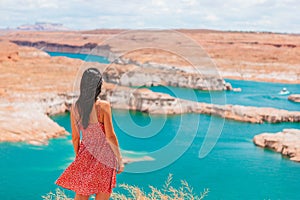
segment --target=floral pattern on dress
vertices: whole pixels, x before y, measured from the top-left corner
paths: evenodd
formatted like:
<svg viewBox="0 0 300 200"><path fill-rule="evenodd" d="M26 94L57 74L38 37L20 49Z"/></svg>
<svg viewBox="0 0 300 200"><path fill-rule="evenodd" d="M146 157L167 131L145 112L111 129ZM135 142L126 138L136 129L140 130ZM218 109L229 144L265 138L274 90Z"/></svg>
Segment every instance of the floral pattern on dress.
<svg viewBox="0 0 300 200"><path fill-rule="evenodd" d="M61 175L54 183L66 189L72 190L78 194L83 195L88 195L95 194L100 192L107 193L111 193L113 188L116 186L116 174L117 160L105 137L105 131L103 123L98 122L94 124L89 124L85 130L79 123L79 129L82 133L82 140L81 140L77 156L76 156L74 161L69 165Z"/></svg>

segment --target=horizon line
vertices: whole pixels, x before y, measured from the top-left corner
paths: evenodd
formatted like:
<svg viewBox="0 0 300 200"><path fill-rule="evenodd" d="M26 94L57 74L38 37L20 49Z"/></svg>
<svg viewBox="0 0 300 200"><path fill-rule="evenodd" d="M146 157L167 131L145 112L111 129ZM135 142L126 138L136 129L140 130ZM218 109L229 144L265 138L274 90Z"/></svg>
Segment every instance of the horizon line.
<svg viewBox="0 0 300 200"><path fill-rule="evenodd" d="M138 29L134 28L102 28L82 29L73 29L69 28L66 30L46 30L48 29L42 30L29 30L16 28L12 28L6 27L8 28L0 28L0 31L10 31L37 32L69 32L76 31L80 32L93 31L118 31L139 30L159 30L163 31L165 30L186 31L197 31L218 32L222 32L243 33L254 33L275 34L281 34L296 35L300 35L300 32L291 32L277 31L257 30L236 30L232 29L224 30L220 29L200 28L184 28L186 27L178 28L149 28L151 27ZM58 23L50 23L53 24L60 24Z"/></svg>

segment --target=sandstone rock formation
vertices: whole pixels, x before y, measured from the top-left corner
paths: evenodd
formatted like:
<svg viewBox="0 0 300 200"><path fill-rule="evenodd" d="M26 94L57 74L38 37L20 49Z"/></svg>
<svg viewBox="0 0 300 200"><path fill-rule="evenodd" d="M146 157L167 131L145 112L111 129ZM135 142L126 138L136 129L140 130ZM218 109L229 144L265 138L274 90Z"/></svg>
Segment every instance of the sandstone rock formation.
<svg viewBox="0 0 300 200"><path fill-rule="evenodd" d="M191 101L175 98L167 94L155 92L145 88L137 89L105 83L101 94L101 98L109 101L114 109L127 109L140 111L149 113L164 114L198 113L219 116L223 118L252 123L260 123L267 122L271 123L290 122L300 122L300 112L294 111L290 111L265 107L256 107L236 105L218 105ZM57 104L56 107L61 108L64 110L69 110L71 102L78 98L73 94L68 94L64 95L60 95L59 100L53 102L61 102L61 104ZM50 113L54 113L58 110L54 105L47 109ZM54 110L50 111L52 107Z"/></svg>
<svg viewBox="0 0 300 200"><path fill-rule="evenodd" d="M47 144L48 139L68 134L68 132L48 117L46 109L50 105L44 106L47 102L43 102L43 98L51 100L56 93L60 92L64 92L72 90L72 80L76 76L76 71L82 62L66 58L52 58L46 53L31 47L20 47L14 44L3 41L0 44L0 71L1 75L0 86L0 135L0 141L23 142L28 142L34 144ZM61 78L62 73L64 78Z"/></svg>
<svg viewBox="0 0 300 200"><path fill-rule="evenodd" d="M299 66L300 60L299 54L300 50L300 38L299 34L282 34L253 32L224 32L216 31L182 30L180 31L182 32L196 41L202 46L215 61L220 71L221 76L232 79L264 81L271 82L296 83L300 83L300 70Z"/></svg>
<svg viewBox="0 0 300 200"><path fill-rule="evenodd" d="M232 87L230 83L226 83L223 79L217 76L209 75L204 75L198 72L194 69L188 70L173 66L173 67L155 64L153 63L147 63L143 64L137 63L135 65L131 64L127 64L123 65L119 64L112 64L107 67L104 72L105 79L107 82L125 86L148 86L159 85L179 87L190 88L202 90L232 90Z"/></svg>
<svg viewBox="0 0 300 200"><path fill-rule="evenodd" d="M289 95L288 100L295 102L300 103L300 94L292 94L294 95Z"/></svg>
<svg viewBox="0 0 300 200"><path fill-rule="evenodd" d="M290 122L300 122L300 112L296 111L290 111L279 109L272 108L268 107L254 107L250 106L232 105L217 105L202 103L200 103L200 113L215 115L225 118L240 121L255 123L260 123L267 122L271 123Z"/></svg>
<svg viewBox="0 0 300 200"><path fill-rule="evenodd" d="M1 132L0 142L6 141L13 142L27 142L36 145L47 144L49 139L69 134L64 128L60 126L48 117L48 116L39 110L39 104L18 102L19 103L7 103L1 102L0 107L0 111L1 115L0 119L0 134Z"/></svg>
<svg viewBox="0 0 300 200"><path fill-rule="evenodd" d="M113 107L116 108L138 110L144 112L163 114L197 113L214 115L229 119L246 122L257 123L270 122L268 123L291 122L300 122L300 112L294 111L290 111L272 108L256 107L236 105L219 105L197 102L175 98L167 94L159 93L146 89L134 89L122 86L116 86L108 83L104 91L102 98L110 101Z"/></svg>
<svg viewBox="0 0 300 200"><path fill-rule="evenodd" d="M77 77L79 71L82 67L86 67L93 66L98 68L112 80L122 82L124 73L131 65L116 64L116 71L109 72L110 68L105 72L105 66L98 63L89 63L85 66L83 61L60 57L51 57L44 52L31 47L21 47L3 40L0 44L0 71L1 75L0 84L0 94L1 98L0 105L0 121L1 141L25 141L33 143L45 143L48 138L55 137L67 134L67 132L46 116L64 112L69 110L70 105L76 97L74 93L74 82ZM294 112L269 108L260 108L232 105L216 105L194 102L175 98L165 94L157 93L151 91L147 89L137 89L106 83L103 88L102 98L109 100L114 108L130 109L153 113L164 114L174 114L187 113L191 112L215 115L236 120L256 123L269 122L275 123L284 121L299 122L299 112ZM159 65L153 70L166 70L164 65ZM132 82L136 81L135 78L127 80L126 84L130 85L129 80ZM163 77L156 76L163 82ZM122 75L120 80L118 75ZM147 60L143 64L147 64Z"/></svg>
<svg viewBox="0 0 300 200"><path fill-rule="evenodd" d="M51 23L41 22L37 22L34 24L25 24L17 27L18 30L23 30L40 31L62 31L71 30L63 26L63 24L57 23Z"/></svg>
<svg viewBox="0 0 300 200"><path fill-rule="evenodd" d="M283 131L282 132L274 133L264 133L257 135L253 138L253 142L258 146L265 148L269 148L285 156L288 156L291 160L295 161L300 162L300 130L296 129L283 129Z"/></svg>
<svg viewBox="0 0 300 200"><path fill-rule="evenodd" d="M177 30L185 37L189 37L196 41L208 54L216 63L221 76L225 78L248 80L255 80L273 82L279 82L300 83L300 67L299 69L300 36L291 34L258 33L254 32L228 32L205 30ZM56 44L48 47L55 51L69 51L75 46L75 53L79 53L82 46L82 52L87 52L90 50L83 45L92 44L96 44L100 49L95 48L94 53L104 55L114 60L115 58L110 52L122 51L126 47L126 43L114 46L102 48L101 44L108 39L128 30L93 30L94 31L71 32L16 32L2 31L0 39L15 41L24 42L31 46L35 43L45 42L38 47L44 47L45 43ZM145 54L141 53L142 50L135 54L131 53L128 57L133 61L145 62L150 59L152 63L161 64L167 64L172 66L177 64L182 65L182 62L177 58L168 57L166 60L165 56L157 57L151 57L152 54L156 54L154 49L151 53ZM137 42L145 42L138 39ZM68 45L73 47L69 49ZM132 40L137 39L133 37Z"/></svg>
<svg viewBox="0 0 300 200"><path fill-rule="evenodd" d="M17 44L24 46L30 46L47 51L52 51L78 53L90 54L108 57L113 64L108 66L108 68L103 72L105 73L107 82L115 83L127 86L141 86L146 84L151 85L159 84L163 85L189 88L205 90L232 90L230 83L226 83L220 76L213 65L213 63L206 55L202 55L204 58L195 59L203 64L203 66L193 66L185 60L176 55L159 50L148 49L119 56L120 50L115 47L112 50L111 44L104 44L97 46L97 43L87 43L82 46L78 46L66 44L59 44L42 41L35 42L16 40L11 41ZM166 58L170 58L167 63L163 63L149 62L152 60L156 60L161 61L162 55ZM127 51L124 47L122 51ZM141 54L145 55L143 56L136 56ZM140 60L131 60L135 58ZM122 42L128 43L126 40ZM142 57L142 60L138 59Z"/></svg>

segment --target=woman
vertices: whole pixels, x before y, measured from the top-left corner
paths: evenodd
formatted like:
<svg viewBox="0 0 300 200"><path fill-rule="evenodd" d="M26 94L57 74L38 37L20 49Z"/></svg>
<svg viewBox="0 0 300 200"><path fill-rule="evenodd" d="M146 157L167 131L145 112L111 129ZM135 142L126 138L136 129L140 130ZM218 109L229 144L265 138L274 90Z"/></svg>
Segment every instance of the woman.
<svg viewBox="0 0 300 200"><path fill-rule="evenodd" d="M117 138L114 132L112 121L112 116L109 102L101 100L98 96L100 94L102 85L102 76L98 69L94 68L88 68L83 74L80 85L80 95L77 101L71 107L71 116L72 140L76 156L75 159L55 182L58 185L64 188L72 190L76 193L75 200L80 200L89 199L89 195L96 194L96 200L100 200L109 199L113 188L116 184L116 173L121 173L124 168ZM82 134L82 139L80 142L80 130Z"/></svg>

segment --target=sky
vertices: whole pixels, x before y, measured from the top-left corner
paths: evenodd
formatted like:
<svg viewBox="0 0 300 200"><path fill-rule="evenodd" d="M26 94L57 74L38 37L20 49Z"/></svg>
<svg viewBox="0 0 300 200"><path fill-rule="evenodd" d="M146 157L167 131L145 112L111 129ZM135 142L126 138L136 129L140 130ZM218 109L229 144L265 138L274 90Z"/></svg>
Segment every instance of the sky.
<svg viewBox="0 0 300 200"><path fill-rule="evenodd" d="M105 28L146 29L175 29L179 28L202 29L228 30L237 31L262 31L292 33L300 33L300 0L0 0L0 28L15 28L24 24L33 24L36 22L61 23L68 28L81 30Z"/></svg>

